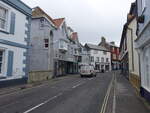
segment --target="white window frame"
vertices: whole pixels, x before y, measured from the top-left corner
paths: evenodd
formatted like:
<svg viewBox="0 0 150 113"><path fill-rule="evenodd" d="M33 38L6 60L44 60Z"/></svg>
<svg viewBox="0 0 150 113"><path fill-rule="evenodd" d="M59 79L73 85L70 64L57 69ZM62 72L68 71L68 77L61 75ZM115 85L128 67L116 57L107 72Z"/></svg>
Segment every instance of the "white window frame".
<svg viewBox="0 0 150 113"><path fill-rule="evenodd" d="M102 63L105 62L104 59L104 57L101 57L101 61Z"/></svg>
<svg viewBox="0 0 150 113"><path fill-rule="evenodd" d="M10 12L10 8L9 8L1 2L0 3L0 7L5 8L3 9L7 10L6 17L5 28L4 29L0 28L1 32L2 31L8 32L8 28L10 23L9 20L10 22L9 18Z"/></svg>
<svg viewBox="0 0 150 113"><path fill-rule="evenodd" d="M68 49L68 43L64 40L60 40L59 43L59 49L69 50ZM75 51L73 50L72 50L73 52Z"/></svg>
<svg viewBox="0 0 150 113"><path fill-rule="evenodd" d="M96 61L99 62L100 60L100 58L98 57L96 57Z"/></svg>

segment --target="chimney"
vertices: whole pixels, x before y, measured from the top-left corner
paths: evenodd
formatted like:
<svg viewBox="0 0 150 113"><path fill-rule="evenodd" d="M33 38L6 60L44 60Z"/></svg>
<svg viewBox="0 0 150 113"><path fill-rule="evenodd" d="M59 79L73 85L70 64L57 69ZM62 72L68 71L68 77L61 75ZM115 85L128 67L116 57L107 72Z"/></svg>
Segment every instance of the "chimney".
<svg viewBox="0 0 150 113"><path fill-rule="evenodd" d="M130 14L128 14L127 17L127 21L129 21L134 18L134 15Z"/></svg>
<svg viewBox="0 0 150 113"><path fill-rule="evenodd" d="M101 42L103 43L107 42L106 41L105 37L101 37Z"/></svg>
<svg viewBox="0 0 150 113"><path fill-rule="evenodd" d="M113 41L109 43L111 43L111 44L115 45L115 42Z"/></svg>

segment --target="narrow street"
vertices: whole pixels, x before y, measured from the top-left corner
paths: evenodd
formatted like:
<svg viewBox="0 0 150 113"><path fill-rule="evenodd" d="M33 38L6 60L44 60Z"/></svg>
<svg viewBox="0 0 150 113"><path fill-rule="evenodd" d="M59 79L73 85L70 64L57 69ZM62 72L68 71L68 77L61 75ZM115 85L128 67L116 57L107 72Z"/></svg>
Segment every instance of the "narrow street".
<svg viewBox="0 0 150 113"><path fill-rule="evenodd" d="M135 93L133 88L130 83L126 80L124 76L120 75L119 72L110 72L106 73L101 73L97 74L97 77L89 78L90 77L84 78L82 78L78 75L73 75L59 78L44 84L32 88L21 90L19 90L16 92L5 94L0 96L0 113L149 113L149 111Z"/></svg>
<svg viewBox="0 0 150 113"><path fill-rule="evenodd" d="M99 113L101 109L103 101L107 91L107 89L109 85L112 78L112 73L106 73L104 74L98 74L96 78L82 78L81 79L79 75L73 75L70 77L66 77L63 79L50 84L43 85L40 87L25 90L21 91L8 95L4 95L0 96L0 113Z"/></svg>

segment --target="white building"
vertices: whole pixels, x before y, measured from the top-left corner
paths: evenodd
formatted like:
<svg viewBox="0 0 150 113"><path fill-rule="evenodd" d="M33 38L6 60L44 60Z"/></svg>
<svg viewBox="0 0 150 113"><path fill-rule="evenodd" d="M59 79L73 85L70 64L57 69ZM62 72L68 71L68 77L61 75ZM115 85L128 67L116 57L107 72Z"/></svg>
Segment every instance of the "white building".
<svg viewBox="0 0 150 113"><path fill-rule="evenodd" d="M141 63L140 67L141 73L140 71L141 77L141 89L140 91L142 96L145 97L150 103L150 0L137 0L137 4L138 18L137 17L138 23L138 30L137 28L138 35L137 39L135 41L136 45L135 46L138 51L140 59L140 65Z"/></svg>
<svg viewBox="0 0 150 113"><path fill-rule="evenodd" d="M0 3L0 83L3 81L23 78L27 78L28 74L28 51L29 45L28 47L30 36L30 27L31 13L31 9L21 1L19 0L1 0Z"/></svg>
<svg viewBox="0 0 150 113"><path fill-rule="evenodd" d="M88 50L89 55L90 53L90 61L91 63L90 64L94 66L96 70L100 70L111 71L111 55L110 51L103 47L91 44L87 44L85 46Z"/></svg>

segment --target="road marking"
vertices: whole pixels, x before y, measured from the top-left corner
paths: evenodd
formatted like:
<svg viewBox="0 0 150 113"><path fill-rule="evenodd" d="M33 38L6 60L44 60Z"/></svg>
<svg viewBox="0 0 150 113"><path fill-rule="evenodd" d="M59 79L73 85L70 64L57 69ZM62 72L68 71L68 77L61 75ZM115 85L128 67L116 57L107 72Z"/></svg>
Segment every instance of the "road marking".
<svg viewBox="0 0 150 113"><path fill-rule="evenodd" d="M108 101L110 94L111 89L113 84L114 79L114 75L113 73L113 77L109 85L106 95L104 99L100 113L105 113L106 111L106 109Z"/></svg>
<svg viewBox="0 0 150 113"><path fill-rule="evenodd" d="M62 95L62 93L59 93L59 94L45 101L44 102L37 105L22 113L29 113L34 110L40 107L45 104L46 104L52 100L57 98L58 97Z"/></svg>
<svg viewBox="0 0 150 113"><path fill-rule="evenodd" d="M93 80L93 78L88 78L88 80Z"/></svg>
<svg viewBox="0 0 150 113"><path fill-rule="evenodd" d="M4 97L16 94L24 93L25 92L30 91L34 89L40 88L46 86L50 85L47 83L45 84L44 84L30 88L29 88L22 90L21 89L16 92L13 92L8 94L0 95L0 98L4 98Z"/></svg>
<svg viewBox="0 0 150 113"><path fill-rule="evenodd" d="M83 83L80 83L72 87L73 89L76 88L85 83L86 82L81 82Z"/></svg>
<svg viewBox="0 0 150 113"><path fill-rule="evenodd" d="M113 103L113 112L111 113L116 113L116 85L117 81L116 76L116 72L115 75L114 86L114 90Z"/></svg>
<svg viewBox="0 0 150 113"><path fill-rule="evenodd" d="M53 81L52 79L52 82L46 81L48 82L37 86L33 86L33 87L21 90L17 90L16 92L12 92L8 94L3 94L1 95L0 93L0 98L4 98L4 97L13 95L22 93L33 90L33 89L37 89L42 87L56 84L58 82L67 78L68 78L68 79L73 77L68 77L70 76L66 77L68 76L64 77L60 79L57 80L59 81ZM49 83L50 83L50 84L49 85Z"/></svg>

